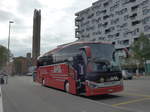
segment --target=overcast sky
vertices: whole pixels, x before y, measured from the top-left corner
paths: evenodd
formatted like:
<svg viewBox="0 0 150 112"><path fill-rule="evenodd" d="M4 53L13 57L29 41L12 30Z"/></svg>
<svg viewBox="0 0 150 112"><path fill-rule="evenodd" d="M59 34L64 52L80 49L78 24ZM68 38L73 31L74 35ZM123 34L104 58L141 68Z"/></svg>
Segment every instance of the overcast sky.
<svg viewBox="0 0 150 112"><path fill-rule="evenodd" d="M91 6L92 2L98 1L96 0L0 0L0 30L1 28L0 35L0 44L3 45L7 47L8 33L8 29L9 21L12 20L14 21L11 28L11 36L10 49L14 56L25 56L27 52L31 52L32 48L32 35L33 17L33 13L35 8L37 9L41 9L41 16L42 14L41 21L41 53L43 53L49 50L50 50L58 45L69 42L75 41L74 31L75 27L74 25L75 13L88 7Z"/></svg>

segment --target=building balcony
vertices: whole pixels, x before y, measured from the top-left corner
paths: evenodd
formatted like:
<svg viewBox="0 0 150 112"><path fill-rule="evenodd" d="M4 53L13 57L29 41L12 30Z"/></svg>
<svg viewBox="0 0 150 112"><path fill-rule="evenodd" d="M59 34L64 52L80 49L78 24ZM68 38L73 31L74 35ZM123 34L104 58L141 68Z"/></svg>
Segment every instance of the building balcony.
<svg viewBox="0 0 150 112"><path fill-rule="evenodd" d="M75 21L75 26L79 27L79 22Z"/></svg>
<svg viewBox="0 0 150 112"><path fill-rule="evenodd" d="M84 18L82 18L78 16L78 17L75 18L75 21L78 22L82 21Z"/></svg>

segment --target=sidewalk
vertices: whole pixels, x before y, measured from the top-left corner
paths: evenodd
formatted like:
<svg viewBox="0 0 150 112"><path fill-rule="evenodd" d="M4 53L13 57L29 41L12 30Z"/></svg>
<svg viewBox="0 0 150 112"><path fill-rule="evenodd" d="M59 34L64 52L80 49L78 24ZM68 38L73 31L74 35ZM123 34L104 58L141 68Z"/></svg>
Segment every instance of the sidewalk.
<svg viewBox="0 0 150 112"><path fill-rule="evenodd" d="M2 96L1 85L0 86L0 112L3 112L3 107L2 100Z"/></svg>
<svg viewBox="0 0 150 112"><path fill-rule="evenodd" d="M150 80L150 76L134 76L133 79L140 80Z"/></svg>

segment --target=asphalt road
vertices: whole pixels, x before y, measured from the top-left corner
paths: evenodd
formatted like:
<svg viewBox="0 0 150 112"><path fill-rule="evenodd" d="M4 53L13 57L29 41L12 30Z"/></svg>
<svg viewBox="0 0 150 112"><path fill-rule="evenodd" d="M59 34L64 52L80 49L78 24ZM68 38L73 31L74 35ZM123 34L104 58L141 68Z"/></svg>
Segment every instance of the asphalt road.
<svg viewBox="0 0 150 112"><path fill-rule="evenodd" d="M4 112L149 112L150 108L150 85L150 80L148 79L135 80L129 81L125 81L125 91L120 93L115 94L98 96L92 97L85 97L77 96L65 93L65 92L55 89L41 86L40 84L34 83L32 81L32 77L28 77L25 76L21 77L10 77L7 85L3 85L2 87L3 101L3 106Z"/></svg>
<svg viewBox="0 0 150 112"><path fill-rule="evenodd" d="M124 84L125 88L123 92L113 94L109 95L98 96L94 97L90 97L90 99L95 101L100 102L111 105L111 106L118 107L126 108L133 111L138 112L150 112L150 77L146 77L148 78L141 78L137 79L129 80L124 81Z"/></svg>

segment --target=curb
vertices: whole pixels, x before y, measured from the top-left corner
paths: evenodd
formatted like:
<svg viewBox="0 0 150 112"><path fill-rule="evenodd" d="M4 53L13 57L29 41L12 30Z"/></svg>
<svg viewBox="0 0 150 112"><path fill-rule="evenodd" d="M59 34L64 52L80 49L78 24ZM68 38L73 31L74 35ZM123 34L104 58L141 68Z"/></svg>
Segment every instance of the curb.
<svg viewBox="0 0 150 112"><path fill-rule="evenodd" d="M138 80L150 80L150 76L137 76L133 77L133 79Z"/></svg>
<svg viewBox="0 0 150 112"><path fill-rule="evenodd" d="M0 112L3 112L3 107L2 100L2 96L1 85L0 86Z"/></svg>

